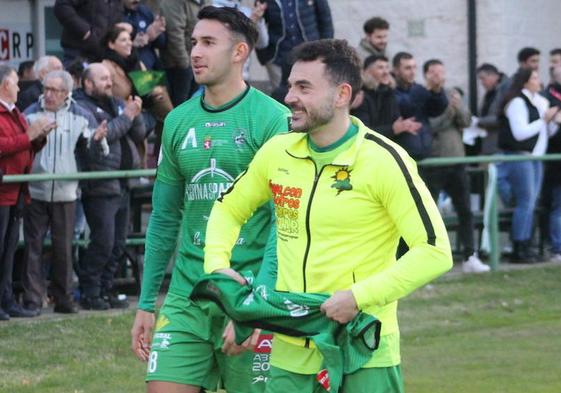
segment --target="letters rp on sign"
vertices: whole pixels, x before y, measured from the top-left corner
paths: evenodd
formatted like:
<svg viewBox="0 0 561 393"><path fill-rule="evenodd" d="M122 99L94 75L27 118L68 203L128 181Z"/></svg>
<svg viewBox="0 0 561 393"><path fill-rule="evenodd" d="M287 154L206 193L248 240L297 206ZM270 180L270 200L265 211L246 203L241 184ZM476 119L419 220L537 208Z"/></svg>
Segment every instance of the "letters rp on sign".
<svg viewBox="0 0 561 393"><path fill-rule="evenodd" d="M10 29L0 28L0 61L14 61L27 60L32 58L32 54L34 42L34 38L32 32L23 32Z"/></svg>

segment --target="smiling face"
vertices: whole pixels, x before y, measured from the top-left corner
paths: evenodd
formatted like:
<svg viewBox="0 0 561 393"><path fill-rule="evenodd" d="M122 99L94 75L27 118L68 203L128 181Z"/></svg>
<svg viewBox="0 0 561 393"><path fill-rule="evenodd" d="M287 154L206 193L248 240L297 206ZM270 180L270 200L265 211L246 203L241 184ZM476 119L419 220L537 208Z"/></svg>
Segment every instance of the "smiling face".
<svg viewBox="0 0 561 393"><path fill-rule="evenodd" d="M388 61L380 59L369 65L365 71L369 75L379 84L384 85L389 85L391 80L390 69Z"/></svg>
<svg viewBox="0 0 561 393"><path fill-rule="evenodd" d="M221 83L237 72L245 61L247 56L245 49L241 50L241 46L247 47L246 43L235 39L234 34L225 26L219 21L208 19L202 19L196 24L192 34L191 64L196 82L201 85L212 86Z"/></svg>
<svg viewBox="0 0 561 393"><path fill-rule="evenodd" d="M99 97L108 97L112 96L112 80L111 75L108 69L103 65L99 63L95 63L90 66L89 78L85 78L83 82L84 88L87 94L92 96Z"/></svg>
<svg viewBox="0 0 561 393"><path fill-rule="evenodd" d="M131 38L130 33L126 31L122 31L117 37L114 42L109 42L108 44L109 48L113 50L122 57L126 58L130 56L132 52L132 42Z"/></svg>
<svg viewBox="0 0 561 393"><path fill-rule="evenodd" d="M307 62L296 62L292 68L291 73L288 80L289 90L285 98L285 103L289 106L292 111L292 129L296 131L304 131L313 132L318 128L330 122L334 116L334 112L337 88L326 74L325 69L325 65L319 60Z"/></svg>

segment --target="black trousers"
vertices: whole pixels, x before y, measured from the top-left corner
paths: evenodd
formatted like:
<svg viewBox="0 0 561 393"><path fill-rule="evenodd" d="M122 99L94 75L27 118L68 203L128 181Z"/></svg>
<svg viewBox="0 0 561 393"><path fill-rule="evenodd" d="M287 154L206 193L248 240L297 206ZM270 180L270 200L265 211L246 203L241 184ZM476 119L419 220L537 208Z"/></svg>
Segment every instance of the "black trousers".
<svg viewBox="0 0 561 393"><path fill-rule="evenodd" d="M470 194L470 185L468 176L465 165L451 165L453 166L435 167L427 167L422 169L422 176L434 200L437 201L441 191L445 191L451 198L455 210L459 220L459 235L461 243L463 247L463 252L466 259L474 253L474 232L473 215L471 211Z"/></svg>
<svg viewBox="0 0 561 393"><path fill-rule="evenodd" d="M31 203L26 209L24 215L24 234L25 244L23 281L24 295L24 302L40 308L46 291L46 281L44 265L42 259L44 238L49 228L51 228L52 248L52 266L51 291L56 303L71 301L72 297L72 274L73 264L72 243L75 218L75 201L67 202L46 202L33 199Z"/></svg>
<svg viewBox="0 0 561 393"><path fill-rule="evenodd" d="M90 228L90 242L86 251L80 261L80 285L85 296L97 297L103 292L109 292L113 288L114 276L120 262L124 256L129 223L130 199L130 194L127 189L120 196L102 197L87 197L82 199L86 219Z"/></svg>
<svg viewBox="0 0 561 393"><path fill-rule="evenodd" d="M21 195L18 204L13 206L0 206L0 301L0 308L9 308L15 301L13 290L13 281L12 277L13 273L15 253L19 239L19 233L20 221L23 209L23 198Z"/></svg>

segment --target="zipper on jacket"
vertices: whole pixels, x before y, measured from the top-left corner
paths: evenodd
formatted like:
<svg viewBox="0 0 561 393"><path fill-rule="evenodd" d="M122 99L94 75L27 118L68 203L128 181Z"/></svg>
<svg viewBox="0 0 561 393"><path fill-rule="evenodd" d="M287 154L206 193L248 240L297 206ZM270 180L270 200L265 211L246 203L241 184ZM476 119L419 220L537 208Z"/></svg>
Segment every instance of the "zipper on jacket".
<svg viewBox="0 0 561 393"><path fill-rule="evenodd" d="M321 168L318 174L316 164L310 157L310 159L314 165L314 181L310 195L306 212L306 222L307 243L303 260L302 273L303 271L303 292L307 292L306 275L306 269L307 261L311 244L310 214L311 207L313 199L321 173L322 173L325 166Z"/></svg>
<svg viewBox="0 0 561 393"><path fill-rule="evenodd" d="M57 124L54 130L54 134L53 137L54 141L53 152L54 152L53 157L53 168L52 173L54 174L56 173L56 169L57 145L57 139L58 123L55 124ZM53 202L54 200L54 194L55 182L53 179L51 182L51 200L49 201ZM57 122L57 114L55 111L55 122Z"/></svg>

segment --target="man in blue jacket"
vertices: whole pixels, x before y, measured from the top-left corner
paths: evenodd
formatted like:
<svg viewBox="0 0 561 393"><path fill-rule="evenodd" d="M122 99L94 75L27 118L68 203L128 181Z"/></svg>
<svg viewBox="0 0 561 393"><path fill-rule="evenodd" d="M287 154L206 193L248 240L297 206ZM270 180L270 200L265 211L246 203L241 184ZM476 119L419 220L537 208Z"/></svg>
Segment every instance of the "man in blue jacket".
<svg viewBox="0 0 561 393"><path fill-rule="evenodd" d="M128 23L134 27L134 38L133 45L138 51L139 58L148 70L156 69L159 70L163 68L155 49L164 49L166 42L165 25L165 18L159 15L155 17L150 8L145 5L140 4L140 0L124 0L124 17L123 21Z"/></svg>
<svg viewBox="0 0 561 393"><path fill-rule="evenodd" d="M282 67L286 62L289 52L298 45L304 42L328 38L333 38L334 31L330 8L327 0L306 1L302 0L257 0L262 3L267 2L267 7L264 16L268 29L269 37L269 45L263 49L257 49L256 53L260 63L265 65L273 88L278 87L281 83L281 74Z"/></svg>
<svg viewBox="0 0 561 393"><path fill-rule="evenodd" d="M395 141L400 145L417 161L430 156L432 142L432 134L429 127L428 118L438 116L446 110L448 101L443 89L444 81L444 75L437 73L427 75L425 87L415 82L416 70L416 62L412 55L406 52L398 52L393 59L393 69L397 84L395 92L400 112L403 118L409 118L414 117L416 121L422 123L422 127L416 131L404 132L394 137Z"/></svg>

